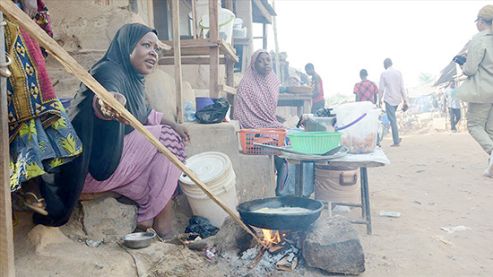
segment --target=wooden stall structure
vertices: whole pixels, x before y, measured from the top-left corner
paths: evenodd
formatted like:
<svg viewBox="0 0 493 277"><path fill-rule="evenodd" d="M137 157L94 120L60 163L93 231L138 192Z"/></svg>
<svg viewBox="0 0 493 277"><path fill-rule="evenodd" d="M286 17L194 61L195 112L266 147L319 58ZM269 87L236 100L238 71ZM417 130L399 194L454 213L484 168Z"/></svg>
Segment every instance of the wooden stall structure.
<svg viewBox="0 0 493 277"><path fill-rule="evenodd" d="M210 65L209 92L210 97L215 98L219 97L220 93L235 94L236 90L233 87L233 68L235 63L239 61L234 49L230 44L220 39L219 34L218 18L219 14L218 7L218 0L209 0L209 22L210 26L208 38L198 38L196 34L198 34L198 21L195 8L195 0L192 0L192 19L195 31L195 38L181 40L179 44L175 42L179 39L179 26L178 21L179 12L175 9L179 5L172 5L173 22L178 24L172 24L173 42L169 41L162 41L167 44L173 45L173 49L167 52L159 60L159 65L175 65L175 72L180 71L181 64L194 65L206 64ZM225 64L226 68L226 81L223 86L219 79L219 64ZM225 3L225 8L232 9L233 5L233 0L227 0ZM181 94L178 90L177 98L181 98ZM182 60L179 66L178 57ZM176 107L181 111L181 106Z"/></svg>

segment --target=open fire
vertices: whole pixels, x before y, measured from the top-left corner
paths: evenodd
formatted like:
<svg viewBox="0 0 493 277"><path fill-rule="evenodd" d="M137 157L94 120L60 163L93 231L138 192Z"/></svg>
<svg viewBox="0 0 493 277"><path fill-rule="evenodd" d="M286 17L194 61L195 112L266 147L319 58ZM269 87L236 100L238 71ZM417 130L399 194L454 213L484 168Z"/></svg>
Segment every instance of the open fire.
<svg viewBox="0 0 493 277"><path fill-rule="evenodd" d="M278 231L277 230L261 229L263 237L262 238L265 245L269 247L279 244L282 241L282 236L285 236L285 234L281 235L282 234Z"/></svg>
<svg viewBox="0 0 493 277"><path fill-rule="evenodd" d="M300 248L298 247L299 241L299 236L291 234L279 232L277 230L261 229L263 242L265 247L263 247L259 250L257 255L250 266L250 268L254 268L262 260L268 260L277 270L286 271L293 271L298 266L298 259L300 252ZM287 238L292 236L294 238Z"/></svg>

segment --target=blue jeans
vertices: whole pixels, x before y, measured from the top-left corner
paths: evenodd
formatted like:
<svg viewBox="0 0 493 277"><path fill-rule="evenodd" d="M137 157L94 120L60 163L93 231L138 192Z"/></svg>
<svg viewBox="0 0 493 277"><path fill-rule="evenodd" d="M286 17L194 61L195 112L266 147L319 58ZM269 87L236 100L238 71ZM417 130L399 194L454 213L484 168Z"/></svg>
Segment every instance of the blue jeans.
<svg viewBox="0 0 493 277"><path fill-rule="evenodd" d="M461 111L459 107L459 109L455 108L449 108L450 119L451 125L451 130L457 130L456 127L457 123L460 121L461 117Z"/></svg>
<svg viewBox="0 0 493 277"><path fill-rule="evenodd" d="M396 115L396 110L398 106L393 106L385 102L386 113L389 121L390 121L390 124L392 132L392 136L394 145L398 145L400 142L399 134L398 129Z"/></svg>

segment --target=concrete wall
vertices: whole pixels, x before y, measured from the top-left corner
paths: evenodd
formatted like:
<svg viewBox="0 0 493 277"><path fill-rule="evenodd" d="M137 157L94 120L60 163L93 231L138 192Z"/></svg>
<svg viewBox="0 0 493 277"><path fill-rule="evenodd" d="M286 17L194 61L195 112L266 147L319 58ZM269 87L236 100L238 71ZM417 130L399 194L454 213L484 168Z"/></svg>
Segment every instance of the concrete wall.
<svg viewBox="0 0 493 277"><path fill-rule="evenodd" d="M110 42L116 32L123 24L127 23L136 22L145 23L145 21L137 15L132 13L128 9L128 0L125 1L121 0L112 2L112 6L101 5L90 1L69 1L47 0L47 4L51 15L54 34L54 39L80 63L84 67L88 69L98 60L102 57ZM49 75L55 85L55 89L59 97L64 97L71 98L76 92L79 86L80 81L65 71L65 69L56 61L52 57L48 57L47 64Z"/></svg>

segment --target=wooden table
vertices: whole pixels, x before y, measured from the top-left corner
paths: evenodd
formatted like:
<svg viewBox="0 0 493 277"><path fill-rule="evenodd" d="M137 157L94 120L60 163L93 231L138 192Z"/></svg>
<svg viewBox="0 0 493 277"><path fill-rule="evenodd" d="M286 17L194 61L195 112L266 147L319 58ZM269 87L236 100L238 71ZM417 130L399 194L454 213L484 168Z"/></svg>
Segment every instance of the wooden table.
<svg viewBox="0 0 493 277"><path fill-rule="evenodd" d="M279 95L278 102L278 106L292 106L297 107L297 115L300 116L304 114L305 113L309 113L311 112L312 100L312 95L310 94L305 94L285 93L280 93Z"/></svg>
<svg viewBox="0 0 493 277"><path fill-rule="evenodd" d="M285 153L282 157L287 159L289 163L293 163L296 167L295 184L295 196L302 196L303 188L303 164L307 163L346 167L351 167L360 168L361 201L360 203L352 203L330 202L329 207L330 211L332 204L343 206L358 207L362 209L362 220L353 220L350 222L357 224L365 224L367 227L367 233L372 235L371 213L368 176L367 168L384 166L391 163L390 162L381 148L377 147L373 153L367 154L348 154L342 157L333 159L328 159L320 156L300 155Z"/></svg>

